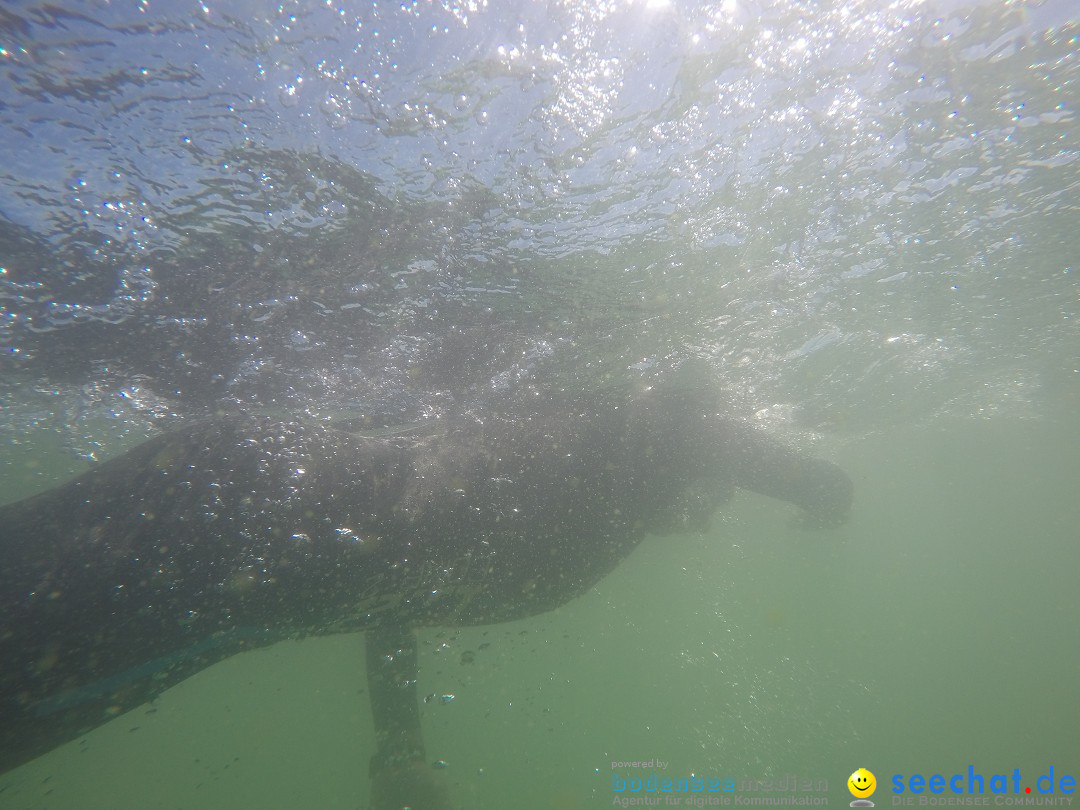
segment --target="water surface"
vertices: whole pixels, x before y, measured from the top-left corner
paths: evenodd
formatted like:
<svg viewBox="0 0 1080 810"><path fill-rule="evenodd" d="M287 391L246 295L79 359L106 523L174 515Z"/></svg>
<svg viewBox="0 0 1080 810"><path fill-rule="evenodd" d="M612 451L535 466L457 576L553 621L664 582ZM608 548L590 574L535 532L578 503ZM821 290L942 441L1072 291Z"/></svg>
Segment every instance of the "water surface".
<svg viewBox="0 0 1080 810"><path fill-rule="evenodd" d="M466 807L585 808L611 805L611 761L660 757L676 772L761 779L790 773L830 779L830 805L849 801L842 782L858 766L891 773L1080 771L1076 699L1078 407L1078 19L1071 2L567 2L556 3L17 3L0 14L0 179L1 474L5 501L42 489L159 431L223 409L302 414L318 419L373 413L383 425L409 424L518 390L596 388L627 377L651 380L689 360L705 361L722 380L727 408L849 469L859 487L852 521L837 532L806 534L781 504L741 495L705 536L654 538L590 594L539 620L425 636L422 693L456 697L424 704L430 753L442 760ZM295 641L225 661L90 736L0 778L0 807L364 807L370 746L360 638Z"/></svg>

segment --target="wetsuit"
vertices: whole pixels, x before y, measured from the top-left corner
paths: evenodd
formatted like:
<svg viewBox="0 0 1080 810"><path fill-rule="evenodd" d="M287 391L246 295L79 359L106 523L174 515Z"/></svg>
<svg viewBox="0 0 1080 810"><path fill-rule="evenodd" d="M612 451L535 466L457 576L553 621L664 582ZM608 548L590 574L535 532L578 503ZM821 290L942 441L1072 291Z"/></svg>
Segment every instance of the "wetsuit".
<svg viewBox="0 0 1080 810"><path fill-rule="evenodd" d="M615 400L609 397L545 403L524 414L477 413L445 420L421 438L373 438L322 425L260 417L222 417L158 437L54 489L0 509L0 771L15 767L150 699L168 687L231 654L286 638L369 629L369 676L378 743L373 772L390 773L424 757L415 697L415 627L498 622L544 612L588 590L652 531L702 527L706 516L738 486L790 501L821 523L840 522L851 504L852 483L838 467L788 449L756 430L715 413L700 398L652 392Z"/></svg>

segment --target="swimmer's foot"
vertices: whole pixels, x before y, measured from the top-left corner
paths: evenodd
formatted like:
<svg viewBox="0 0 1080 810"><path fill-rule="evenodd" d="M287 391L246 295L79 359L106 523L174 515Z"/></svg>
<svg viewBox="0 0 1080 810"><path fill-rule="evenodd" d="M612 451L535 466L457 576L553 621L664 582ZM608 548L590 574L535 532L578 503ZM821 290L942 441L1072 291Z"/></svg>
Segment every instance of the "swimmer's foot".
<svg viewBox="0 0 1080 810"><path fill-rule="evenodd" d="M443 810L452 810L448 787L441 773L422 760L415 759L374 768L372 774L372 810Z"/></svg>

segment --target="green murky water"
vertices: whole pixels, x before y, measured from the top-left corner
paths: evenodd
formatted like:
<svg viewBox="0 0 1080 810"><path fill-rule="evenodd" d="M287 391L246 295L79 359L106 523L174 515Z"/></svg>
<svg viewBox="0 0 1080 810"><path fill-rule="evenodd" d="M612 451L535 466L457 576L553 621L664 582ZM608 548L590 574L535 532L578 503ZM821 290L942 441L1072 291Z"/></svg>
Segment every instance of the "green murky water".
<svg viewBox="0 0 1080 810"><path fill-rule="evenodd" d="M844 782L853 768L865 765L883 782L893 774L967 773L969 763L984 774L1021 772L1028 783L1052 766L1068 774L1077 758L1075 685L1080 656L1072 637L1080 612L1075 583L1080 506L1074 497L1079 468L1076 425L991 420L901 431L852 443L838 457L858 481L858 501L851 523L837 532L808 533L790 525L792 515L763 498L741 495L707 536L653 538L588 595L547 616L503 626L423 633L422 694L455 697L423 704L430 756L445 760L456 797L467 807L584 808L611 806L612 761L662 759L677 774L762 779L796 775L828 779L830 807L849 800ZM227 660L166 693L152 708L142 708L4 777L3 806L73 808L363 807L367 791L366 761L372 752L364 690L362 639L347 636L287 643Z"/></svg>
<svg viewBox="0 0 1080 810"><path fill-rule="evenodd" d="M460 631L424 631L421 687L428 744L463 807L568 810L613 806L613 762L663 759L671 774L740 779L827 778L829 807L847 806L846 776L861 765L878 775L877 806L892 806L892 775L1021 772L1026 788L1042 773L1079 773L1080 498L1080 289L1077 284L1078 13L1071 2L720 2L348 4L250 2L189 7L95 3L19 4L0 18L0 176L7 192L0 202L0 481L5 502L38 491L161 430L220 409L304 413L377 412L399 425L515 387L585 387L703 359L721 381L733 412L842 465L857 482L852 520L838 531L803 532L786 506L741 493L705 536L652 538L586 596L536 620ZM73 743L0 777L0 808L365 808L372 743L360 637L295 641L231 658ZM491 337L457 352L450 337L477 333Z"/></svg>

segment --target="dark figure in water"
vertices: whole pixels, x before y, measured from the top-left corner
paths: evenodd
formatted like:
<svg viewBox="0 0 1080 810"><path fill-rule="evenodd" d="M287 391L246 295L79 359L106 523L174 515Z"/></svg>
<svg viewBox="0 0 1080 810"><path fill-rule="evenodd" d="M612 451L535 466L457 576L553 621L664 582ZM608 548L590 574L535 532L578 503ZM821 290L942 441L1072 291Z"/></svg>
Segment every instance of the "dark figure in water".
<svg viewBox="0 0 1080 810"><path fill-rule="evenodd" d="M449 808L438 774L426 764L416 693L416 627L496 623L542 613L582 594L626 557L647 533L704 528L713 509L739 487L795 503L815 524L841 523L849 510L853 484L839 468L782 446L759 431L717 413L711 395L658 389L620 397L594 397L536 405L527 416L484 413L439 421L438 431L422 437L371 437L330 426L262 417L222 417L158 437L60 487L0 509L0 771L9 770L151 699L173 684L234 653L289 637L366 630L368 673L377 747L371 766L374 808Z"/></svg>

